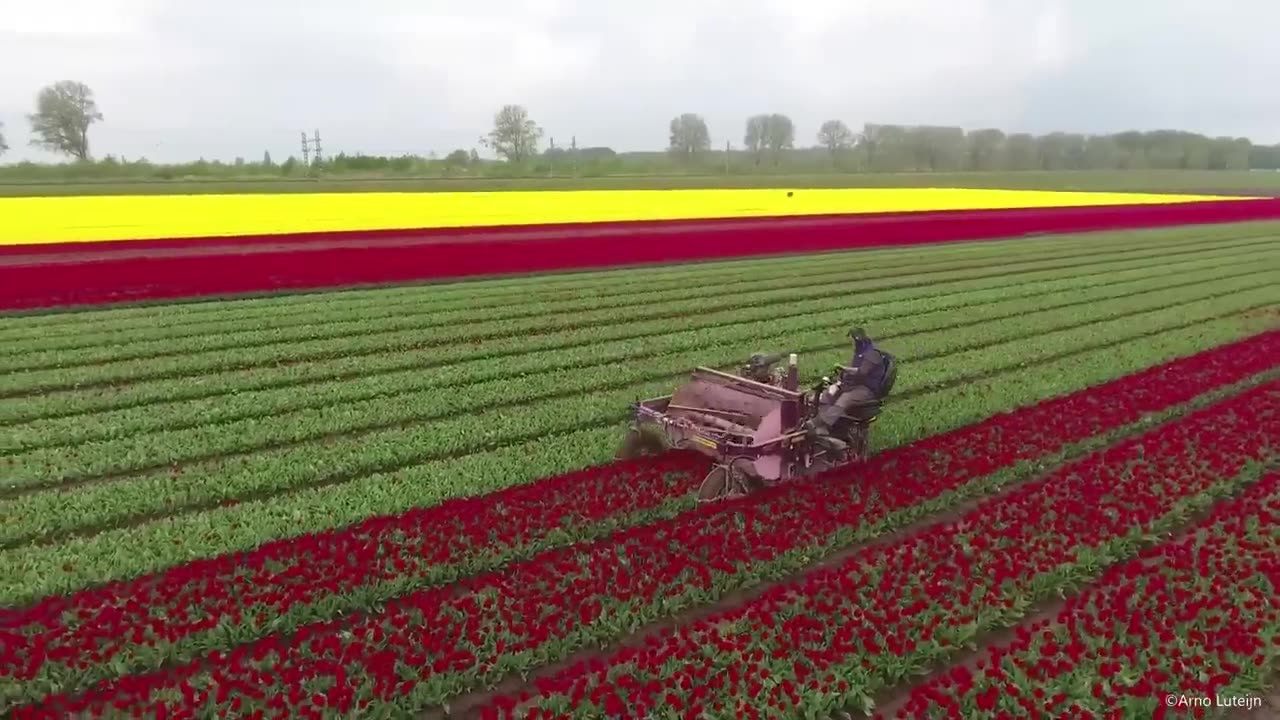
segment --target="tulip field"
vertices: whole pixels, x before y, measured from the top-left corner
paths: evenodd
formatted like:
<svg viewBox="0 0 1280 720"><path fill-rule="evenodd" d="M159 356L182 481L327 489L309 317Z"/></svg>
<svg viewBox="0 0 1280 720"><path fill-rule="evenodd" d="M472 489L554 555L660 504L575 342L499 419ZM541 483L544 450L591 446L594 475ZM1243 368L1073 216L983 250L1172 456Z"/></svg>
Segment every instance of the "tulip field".
<svg viewBox="0 0 1280 720"><path fill-rule="evenodd" d="M880 247L449 282L188 300L0 313L0 716L19 718L570 718L701 719L1266 717L1280 708L1280 221L1256 221ZM691 453L615 462L630 402L669 393L695 365L734 369L754 351L796 351L806 387L849 356L847 329L856 323L901 362L892 399L874 428L870 460L742 498L700 507L692 497L708 461Z"/></svg>

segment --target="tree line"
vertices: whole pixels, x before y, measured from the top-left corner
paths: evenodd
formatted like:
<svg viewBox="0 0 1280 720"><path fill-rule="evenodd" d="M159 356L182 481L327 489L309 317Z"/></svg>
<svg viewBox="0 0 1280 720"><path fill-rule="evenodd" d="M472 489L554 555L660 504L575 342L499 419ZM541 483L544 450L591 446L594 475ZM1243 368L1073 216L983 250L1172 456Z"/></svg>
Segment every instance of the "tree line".
<svg viewBox="0 0 1280 720"><path fill-rule="evenodd" d="M866 124L860 132L854 132L842 121L834 118L821 124L810 149L823 149L833 167L848 171L879 172L948 172L965 171L1169 169L1204 170L1245 170L1253 167L1280 168L1280 146L1256 146L1247 138L1211 137L1189 132L1166 130L1093 135L1059 132L1038 136L1027 133L1007 133L998 129L967 130L957 127ZM742 148L754 165L783 163L788 152L796 151L794 122L784 114L757 114L746 121ZM694 163L712 147L706 122L697 114L684 114L671 120L668 151L674 156Z"/></svg>
<svg viewBox="0 0 1280 720"><path fill-rule="evenodd" d="M1043 135L988 129L867 123L857 132L837 118L822 122L808 145L798 145L796 124L783 113L759 113L746 119L741 135L726 140L722 149L715 146L706 120L698 113L683 113L670 120L666 151L618 153L607 147L578 147L576 136L568 145L541 147L545 132L522 105L505 105L495 114L492 128L477 143L493 152L501 161L482 160L476 149L457 148L444 157L408 155L393 157L341 153L310 164L291 157L277 165L266 152L259 163L237 158L234 163L202 161L158 166L140 158L131 162L109 155L95 162L90 154L89 129L103 118L90 87L75 81L61 81L40 90L34 112L28 115L33 144L73 159L74 164L50 167L25 162L0 171L2 176L71 179L75 177L178 177L216 175L314 176L323 174L464 175L506 176L667 172L908 172L1106 170L1223 170L1280 169L1280 146L1255 145L1247 138L1210 136L1174 130L1132 131L1110 134L1051 133ZM8 149L0 124L0 155Z"/></svg>

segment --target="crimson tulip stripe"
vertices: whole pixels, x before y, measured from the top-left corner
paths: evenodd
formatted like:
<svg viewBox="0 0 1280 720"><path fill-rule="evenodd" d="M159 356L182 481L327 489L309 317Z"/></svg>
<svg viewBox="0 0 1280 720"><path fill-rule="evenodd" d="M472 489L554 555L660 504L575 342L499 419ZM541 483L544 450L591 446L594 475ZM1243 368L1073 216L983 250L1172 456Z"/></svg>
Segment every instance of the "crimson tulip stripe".
<svg viewBox="0 0 1280 720"><path fill-rule="evenodd" d="M805 559L875 534L893 513L968 484L999 469L1043 457L1075 439L1080 441L1280 364L1280 331L1143 372L1090 391L1051 400L879 456L863 471L779 491L708 511L702 510L618 533L605 541L548 552L494 574L480 575L449 588L423 590L403 597L382 614L306 626L292 636L276 635L187 666L106 684L84 701L118 692L141 693L209 673L231 672L234 664L261 653L290 660L271 664L282 679L311 660L292 654L297 647L344 647L347 640L367 632L390 645L375 652L443 673L408 686L376 680L371 691L383 698L411 693L405 702L426 705L465 686L518 667L524 651L565 652L586 639L583 630L610 638L625 626L662 613L661 606L645 605L645 598L665 595L668 610L717 596L750 579L738 573L749 566L757 578L803 566ZM89 641L98 662L109 660L111 637L128 633L128 623L107 628L90 625L59 629L66 618L91 612L90 608L125 606L127 612L151 613L152 601L123 591L127 586L76 595L84 602L79 613L54 598L5 624L44 639L32 640L42 651ZM397 637L424 633L433 651L396 647ZM474 648L449 647L469 633L487 635L497 646L476 639ZM223 610L183 608L199 617L240 612L239 602ZM510 657L487 661L470 658L480 646ZM325 580L313 581L298 592L311 601ZM627 565L646 568L644 575L623 572ZM28 677L40 671L40 663L26 663ZM389 636L379 628L389 624L398 629Z"/></svg>
<svg viewBox="0 0 1280 720"><path fill-rule="evenodd" d="M642 718L659 709L685 717L740 718L784 718L856 707L866 710L873 691L893 686L973 640L980 632L1015 622L1035 602L1096 575L1101 567L1134 554L1143 539L1177 526L1188 516L1257 477L1256 463L1280 454L1280 381L1274 381L1068 465L983 503L954 520L929 526L900 541L870 547L833 567L821 569L769 590L744 605L667 632L535 682L531 690L494 699L479 715L485 720L518 717L575 717ZM1108 622L1111 643L1118 639Z"/></svg>
<svg viewBox="0 0 1280 720"><path fill-rule="evenodd" d="M541 302L504 298L505 304L488 307L464 306L450 310L425 301L411 307L358 307L355 313L343 313L340 305L312 323L301 323L294 320L278 328L240 321L221 332L183 337L168 336L119 338L88 335L73 338L79 347L46 347L51 340L40 337L12 344L0 358L0 371L18 371L54 365L60 368L201 353L222 349L240 349L336 338L391 336L398 331L413 330L423 334L423 340L441 344L506 337L517 324L529 332L608 327L633 319L635 305L643 302L654 306L644 320L695 318L709 312L748 307L766 307L808 299L831 301L855 291L880 292L931 286L952 277L993 276L992 256L945 260L926 256L909 264L868 265L858 252L820 257L799 268L766 266L753 271L739 270L729 277L708 282L697 279L666 289L644 286L617 295L584 294ZM1092 265L1108 258L1119 263L1141 258L1166 260L1170 253L1192 254L1221 248L1222 242L1198 242L1111 248L1100 254L1103 243L1082 247L1033 246L1000 258L1000 275L1029 270L1044 262L1085 261ZM1274 244L1274 237L1262 236L1226 246L1255 251ZM422 296L430 298L429 289L418 289Z"/></svg>
<svg viewBox="0 0 1280 720"><path fill-rule="evenodd" d="M119 309L115 318L105 309L88 315L105 315L92 322L77 314L32 317L0 330L0 356L28 354L32 351L79 351L107 342L132 344L163 340L180 343L246 330L297 333L300 326L339 335L371 329L362 323L372 321L376 331L379 321L429 314L433 324L510 319L623 306L661 298L664 304L701 297L708 300L743 291L785 287L798 276L813 278L814 273L855 272L859 280L915 274L942 263L954 270L973 262L1012 262L1054 254L1069 241L1073 257L1122 260L1142 256L1157 244L1175 256L1202 253L1216 248L1249 247L1275 234L1253 225L1230 225L1185 235L1168 231L1137 234L1119 244L1113 235L1045 239L1040 241L1014 240L969 247L934 249L921 258L898 251L869 251L665 267L663 272L594 273L563 278L543 277L537 284L525 283L502 291L501 286L486 292L481 283L459 283L452 287L415 287L305 296L279 296L257 300L169 307L146 314L140 308ZM59 324L51 323L52 317L66 320ZM457 287L471 288L464 294Z"/></svg>
<svg viewBox="0 0 1280 720"><path fill-rule="evenodd" d="M989 266L948 272L948 276L908 282L891 277L865 282L837 281L824 286L793 287L692 302L674 310L671 306L637 318L633 307L604 309L605 320L586 313L548 314L535 319L521 318L396 330L361 336L271 343L267 345L227 348L155 358L138 358L85 365L45 367L0 375L0 398L34 397L49 392L172 378L201 377L212 372L261 367L282 363L314 362L360 356L377 358L391 352L423 354L416 367L433 367L458 361L523 355L533 350L567 349L607 340L637 339L670 334L674 319L686 319L690 329L710 329L729 324L779 318L781 307L794 307L796 303L818 300L829 313L834 298L856 294L861 302L935 298L959 292L1025 284L1034 278L1058 282L1064 271L1085 267L1100 268L1098 272L1113 272L1125 266L1144 267L1176 253L1153 250L1145 262L1140 258L1101 263L1097 254L1072 262L1030 260L1019 264L1021 272L1014 275L1007 266L994 269ZM1251 244L1262 250L1275 245L1273 237ZM472 341L484 341L480 348L467 345Z"/></svg>
<svg viewBox="0 0 1280 720"><path fill-rule="evenodd" d="M806 253L857 248L999 238L1038 233L1060 233L1280 218L1280 199L1183 203L1155 206L1123 206L908 214L883 218L829 217L644 228L620 237L602 236L598 230L534 239L411 243L307 250L304 244L283 252L256 252L249 256L234 246L209 247L197 254L148 257L101 258L76 263L74 254L48 254L42 264L0 264L0 311L148 300L497 275L776 254Z"/></svg>
<svg viewBox="0 0 1280 720"><path fill-rule="evenodd" d="M1087 591L1070 597L1057 615L1018 626L1014 640L988 648L976 662L958 667L915 688L895 717L1016 718L1027 714L1060 713L1074 706L1112 720L1187 714L1196 707L1188 698L1260 698L1261 680L1280 666L1280 472L1273 471L1238 497L1217 504L1208 518L1175 539L1148 549L1134 559L1112 567ZM1077 678L1095 678L1083 686Z"/></svg>
<svg viewBox="0 0 1280 720"><path fill-rule="evenodd" d="M895 265L900 258L913 258L911 264L921 262L915 248L888 248L877 250L730 260L579 273L540 275L424 286L414 285L334 292L315 292L209 302L174 303L96 309L91 313L56 313L14 317L7 327L0 327L0 340L22 342L43 338L54 343L106 331L131 340L136 332L188 335L226 330L228 321L238 326L251 319L265 328L321 320L332 313L345 314L377 311L387 308L391 312L427 305L446 311L471 309L506 314L522 310L503 309L504 305L531 299L545 302L570 295L580 298L631 294L640 288L663 291L718 282L771 267L780 274L824 264L846 255L855 255L864 262L873 262L877 268ZM1150 231L1047 237L1036 240L1017 238L980 244L931 247L928 256L961 261L990 254L1016 257L1046 251L1064 242L1078 247L1119 252L1121 248L1139 249L1152 242L1181 247L1267 236L1271 222L1173 228Z"/></svg>

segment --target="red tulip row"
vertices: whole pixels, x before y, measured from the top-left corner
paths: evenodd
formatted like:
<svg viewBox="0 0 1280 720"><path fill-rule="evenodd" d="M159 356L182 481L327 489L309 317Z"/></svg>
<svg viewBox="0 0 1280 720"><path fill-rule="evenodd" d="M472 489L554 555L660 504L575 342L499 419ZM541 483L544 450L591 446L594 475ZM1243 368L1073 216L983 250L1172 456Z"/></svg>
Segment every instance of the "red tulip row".
<svg viewBox="0 0 1280 720"><path fill-rule="evenodd" d="M458 229L371 231L193 241L140 241L94 244L75 243L52 246L0 246L0 253L43 254L44 262L0 266L0 310L352 285L687 261L785 253L789 254L1045 234L1274 219L1280 216L1280 200L1271 198L1144 205L977 210L812 217L750 218ZM184 253L147 257L128 257L127 250L183 247ZM103 254L92 262L68 262L58 256L88 250ZM277 246L283 241L292 248L244 254L256 242ZM400 242L368 244L371 237L394 238ZM123 257L110 257L116 250L127 251Z"/></svg>
<svg viewBox="0 0 1280 720"><path fill-rule="evenodd" d="M1118 720L1192 711L1199 716L1228 707L1245 708L1250 698L1260 698L1259 679L1280 665L1280 472L1272 472L1238 498L1221 503L1195 531L1145 551L1135 559L1113 567L1088 591L1071 597L1056 617L1018 626L1013 642L989 648L972 667L959 667L915 689L897 717L1013 718L1069 712L1072 706Z"/></svg>
<svg viewBox="0 0 1280 720"><path fill-rule="evenodd" d="M1144 537L1176 527L1186 516L1259 474L1255 462L1280 455L1280 384L1277 380L1069 465L985 502L954 521L933 525L901 541L870 547L832 568L803 575L741 606L652 637L639 647L625 647L536 682L533 691L495 699L484 709L483 718L520 717L641 718L658 710L683 717L792 717L867 706L872 693L896 686L991 628L1011 625L1026 614L1031 604L1086 581L1107 564L1135 554Z"/></svg>
<svg viewBox="0 0 1280 720"><path fill-rule="evenodd" d="M192 658L201 648L229 646L346 610L357 610L422 587L450 581L553 546L592 537L613 525L635 524L652 518L656 507L688 493L702 468L697 458L590 469L477 498L464 499L391 517L375 518L354 527L274 542L250 551L182 565L165 572L48 599L22 611L0 614L0 628L11 628L18 636L0 658L0 675L35 682L33 700L43 695L41 687L68 689L68 669L90 680L109 677L117 663L134 672ZM1043 457L1069 444L1103 433L1280 364L1280 332L1270 332L1121 379L1081 393L1063 396L880 455L860 474L871 478L899 474L945 476L957 485L1021 461ZM935 482L935 494L948 488ZM57 673L59 686L46 678Z"/></svg>
<svg viewBox="0 0 1280 720"><path fill-rule="evenodd" d="M888 453L866 467L835 476L626 530L602 541L553 550L495 572L478 575L449 587L428 589L406 595L378 614L304 626L292 635L277 634L170 670L105 682L83 697L46 697L43 708L53 711L119 706L180 709L209 704L247 706L289 714L350 709L377 701L405 710L426 705L566 654L589 642L606 641L674 611L711 601L734 589L801 568L813 557L855 543L941 507L935 501L947 491L988 489L981 476L1042 457L1064 446L1184 401L1214 387L1237 381L1280 363L1280 333L1272 333L1219 351L1148 371L1088 393L1064 397Z"/></svg>
<svg viewBox="0 0 1280 720"><path fill-rule="evenodd" d="M464 498L394 516L372 518L354 527L265 544L250 552L191 562L157 575L86 590L67 597L52 597L25 610L0 615L0 637L19 643L17 657L3 656L0 677L35 678L44 665L87 671L134 647L159 651L147 661L159 663L167 659L163 651L186 638L224 628L267 628L294 609L306 610L319 601L385 584L415 580L422 584L447 582L494 566L516 554L528 555L554 544L557 532L577 539L591 530L606 532L611 521L638 523L667 501L688 495L707 470L707 460L695 454L671 453L658 459L624 462L579 471L480 497Z"/></svg>

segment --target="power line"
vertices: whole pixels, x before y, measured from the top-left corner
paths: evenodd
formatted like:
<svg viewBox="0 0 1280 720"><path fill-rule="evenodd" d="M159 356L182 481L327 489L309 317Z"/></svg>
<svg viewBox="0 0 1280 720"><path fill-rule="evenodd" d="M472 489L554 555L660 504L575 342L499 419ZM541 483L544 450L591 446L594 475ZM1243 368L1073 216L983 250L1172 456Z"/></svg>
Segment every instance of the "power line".
<svg viewBox="0 0 1280 720"><path fill-rule="evenodd" d="M318 164L322 163L323 159L320 134L318 129L315 129L313 138L309 138L304 130L301 133L301 145L304 165L309 165L313 163Z"/></svg>

